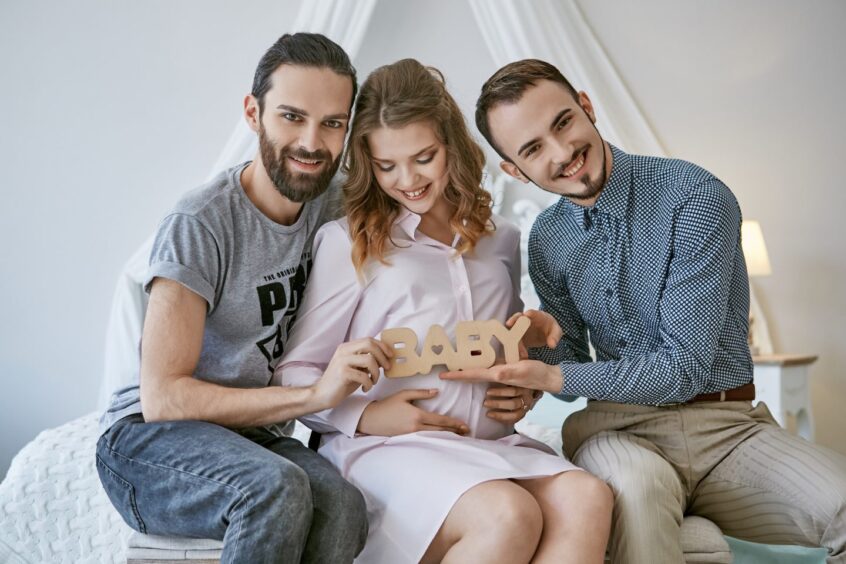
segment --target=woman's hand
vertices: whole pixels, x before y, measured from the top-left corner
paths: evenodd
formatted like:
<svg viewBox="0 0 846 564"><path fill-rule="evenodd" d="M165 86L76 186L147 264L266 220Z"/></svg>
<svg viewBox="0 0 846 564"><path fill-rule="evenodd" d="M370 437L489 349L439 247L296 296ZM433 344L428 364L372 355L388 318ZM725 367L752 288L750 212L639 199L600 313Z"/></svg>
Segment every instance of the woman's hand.
<svg viewBox="0 0 846 564"><path fill-rule="evenodd" d="M542 396L542 392L520 387L491 384L486 394L486 398L483 405L488 408L487 417L509 424L514 424L524 418Z"/></svg>
<svg viewBox="0 0 846 564"><path fill-rule="evenodd" d="M358 431L367 435L394 436L420 431L448 431L463 435L469 432L469 427L463 422L455 418L426 411L414 405L413 401L432 398L438 393L438 389L411 389L400 391L382 400L378 400L371 403L366 407L359 421Z"/></svg>
<svg viewBox="0 0 846 564"><path fill-rule="evenodd" d="M519 312L511 316L505 323L506 327L511 328L520 316L527 316L532 323L521 341L526 347L540 347L545 345L550 348L555 348L563 335L563 332L558 323L551 315L546 312L531 309L521 313Z"/></svg>
<svg viewBox="0 0 846 564"><path fill-rule="evenodd" d="M378 380L381 368L389 369L393 353L391 347L377 339L371 338L364 338L344 343L338 346L323 375L313 386L320 410L336 406L360 386L367 393Z"/></svg>

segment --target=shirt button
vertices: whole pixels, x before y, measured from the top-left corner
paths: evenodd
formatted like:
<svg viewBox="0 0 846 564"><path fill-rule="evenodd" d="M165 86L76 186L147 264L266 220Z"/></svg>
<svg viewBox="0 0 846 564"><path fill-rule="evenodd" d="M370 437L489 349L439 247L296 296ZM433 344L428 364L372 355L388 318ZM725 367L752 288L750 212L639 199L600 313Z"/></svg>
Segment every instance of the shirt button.
<svg viewBox="0 0 846 564"><path fill-rule="evenodd" d="M603 235L603 241L606 243L608 243L609 239L610 238L606 235Z"/></svg>
<svg viewBox="0 0 846 564"><path fill-rule="evenodd" d="M613 291L611 288L607 288L605 291L605 293L607 297L611 297L613 295Z"/></svg>
<svg viewBox="0 0 846 564"><path fill-rule="evenodd" d="M618 340L618 345L620 348L624 348L627 346L627 342L626 339L622 339L622 338Z"/></svg>
<svg viewBox="0 0 846 564"><path fill-rule="evenodd" d="M461 287L460 285L458 289L460 293L464 293L466 290L466 288L463 284Z"/></svg>

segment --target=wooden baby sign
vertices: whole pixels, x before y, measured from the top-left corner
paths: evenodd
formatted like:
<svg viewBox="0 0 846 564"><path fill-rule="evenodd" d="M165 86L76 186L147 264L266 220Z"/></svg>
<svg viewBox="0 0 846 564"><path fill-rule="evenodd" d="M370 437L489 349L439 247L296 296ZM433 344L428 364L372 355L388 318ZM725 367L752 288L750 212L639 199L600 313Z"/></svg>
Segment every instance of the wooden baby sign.
<svg viewBox="0 0 846 564"><path fill-rule="evenodd" d="M510 330L497 320L459 322L456 328L456 347L453 347L443 327L439 325L431 326L426 337L420 355L417 354L418 339L414 331L408 328L385 329L381 333L381 340L393 348L394 354L391 368L385 371L385 376L397 378L429 373L434 365L446 365L450 371L473 368L487 368L495 364L495 351L491 344L491 338L496 337L503 347L506 363L513 363L519 361L519 342L528 329L531 323L529 318L520 316Z"/></svg>

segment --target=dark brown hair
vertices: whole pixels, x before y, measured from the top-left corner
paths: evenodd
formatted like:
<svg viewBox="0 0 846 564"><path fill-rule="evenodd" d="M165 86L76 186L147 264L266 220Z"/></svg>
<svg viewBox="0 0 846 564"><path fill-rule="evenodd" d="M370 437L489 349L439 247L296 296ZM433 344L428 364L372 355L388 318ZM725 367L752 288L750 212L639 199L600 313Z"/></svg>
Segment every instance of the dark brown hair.
<svg viewBox="0 0 846 564"><path fill-rule="evenodd" d="M494 140L489 126L488 117L489 112L496 106L500 104L512 104L518 101L529 87L536 85L539 80L548 80L562 85L577 100L578 92L556 67L544 61L536 59L524 59L504 66L494 73L484 84L476 104L475 119L476 125L481 134L503 159L510 161L497 145Z"/></svg>
<svg viewBox="0 0 846 564"><path fill-rule="evenodd" d="M356 72L346 52L337 44L322 34L300 32L300 33L282 35L265 53L260 60L255 71L251 93L258 101L260 112L264 110L264 96L271 87L271 75L280 66L284 64L329 69L339 75L349 77L352 84L352 97L350 101L350 107L355 98L357 87Z"/></svg>

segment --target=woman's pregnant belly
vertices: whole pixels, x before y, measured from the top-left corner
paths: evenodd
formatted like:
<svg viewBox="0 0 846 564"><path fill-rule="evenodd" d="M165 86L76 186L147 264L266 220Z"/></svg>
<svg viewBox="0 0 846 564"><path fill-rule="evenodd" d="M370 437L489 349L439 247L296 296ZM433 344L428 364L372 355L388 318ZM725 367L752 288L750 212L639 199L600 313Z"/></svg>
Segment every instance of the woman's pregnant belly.
<svg viewBox="0 0 846 564"><path fill-rule="evenodd" d="M437 375L446 368L439 368L430 374L401 378L388 378L383 375L368 395L378 399L383 399L399 391L407 389L437 389L438 393L430 399L417 400L413 403L423 410L453 417L467 424L470 430L469 435L477 438L488 439L498 439L513 433L513 426L504 424L486 416L488 409L483 405L488 387L487 383L475 384L441 380Z"/></svg>

